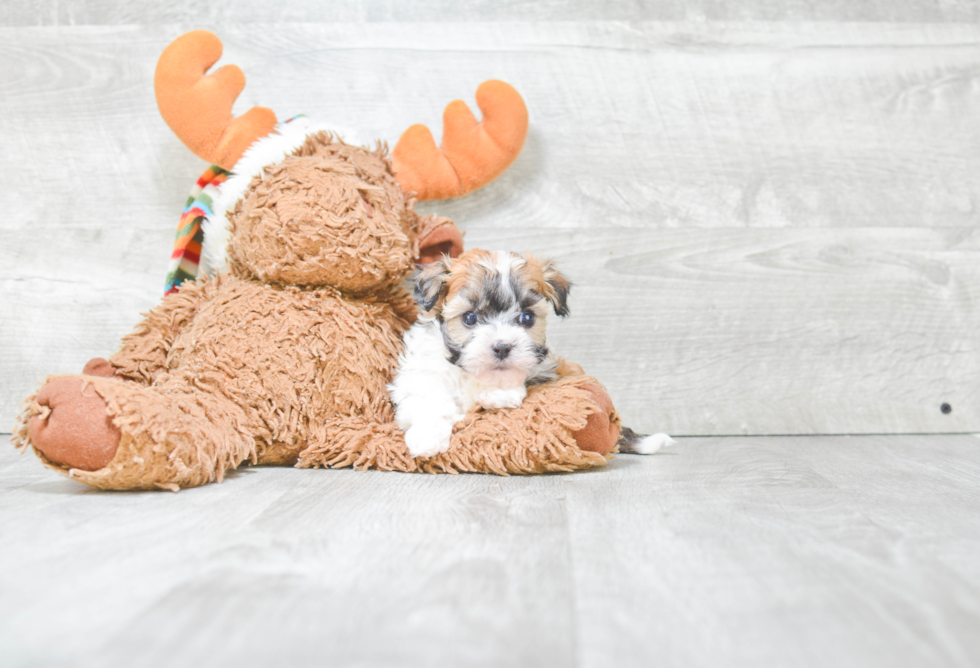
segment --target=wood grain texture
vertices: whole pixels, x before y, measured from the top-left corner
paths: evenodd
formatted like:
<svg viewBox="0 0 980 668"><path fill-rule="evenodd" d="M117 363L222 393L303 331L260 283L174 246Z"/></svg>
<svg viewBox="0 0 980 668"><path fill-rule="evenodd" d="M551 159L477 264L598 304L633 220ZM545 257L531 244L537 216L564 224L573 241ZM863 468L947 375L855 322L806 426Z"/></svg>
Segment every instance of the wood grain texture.
<svg viewBox="0 0 980 668"><path fill-rule="evenodd" d="M56 476L27 455L0 448L0 659L4 666L311 666L686 666L974 666L980 659L980 567L975 557L980 547L980 440L973 436L683 439L678 447L651 457L621 456L601 470L569 475L501 479L482 476L431 476L276 468L243 470L220 484L178 493L104 493Z"/></svg>
<svg viewBox="0 0 980 668"><path fill-rule="evenodd" d="M802 0L647 0L640 2L625 0L403 0L338 0L328 3L312 3L299 0L282 0L273 4L256 0L204 4L190 0L178 0L162 3L128 0L89 0L78 2L7 0L0 8L0 25L106 25L179 23L238 24L250 22L383 22L539 20L557 21L578 20L737 21L811 21L934 22L977 21L980 17L977 5L969 0L945 0L939 3L920 0L832 0L816 3Z"/></svg>
<svg viewBox="0 0 980 668"><path fill-rule="evenodd" d="M581 625L595 630L580 659L582 665L778 665L834 666L971 665L977 662L980 641L973 632L980 609L975 595L980 569L969 555L980 539L980 524L970 511L980 500L975 483L978 475L977 442L973 437L867 438L696 440L665 462L645 460L595 479L570 479L566 482L578 596Z"/></svg>
<svg viewBox="0 0 980 668"><path fill-rule="evenodd" d="M554 258L573 283L568 321L553 320L549 328L550 349L575 361L605 382L626 424L647 433L720 434L862 433L972 431L980 424L980 340L968 333L980 331L980 235L976 229L635 230L605 228L532 232L472 230L466 239L472 246L494 248L510 245ZM953 407L949 415L940 411L943 402Z"/></svg>
<svg viewBox="0 0 980 668"><path fill-rule="evenodd" d="M974 23L915 23L952 19L968 4L895 3L910 22L669 23L644 21L646 9L634 8L634 22L479 21L480 5L454 23L206 23L222 34L226 61L241 65L249 81L236 109L271 103L282 118L301 112L392 141L412 122L425 121L439 136L441 109L455 97L469 100L479 80L505 78L523 92L531 112L531 132L524 153L499 181L463 200L426 204L425 210L451 216L468 234L467 243L559 254L577 283L574 319L555 333L555 346L607 382L633 424L685 434L978 430L976 366L976 229L980 198L980 85L980 28ZM168 41L204 20L181 4L147 10L191 25L0 27L0 140L6 151L0 170L5 215L0 221L0 429L8 429L20 400L48 373L77 371L89 357L109 355L143 312L157 303L176 220L187 191L203 167L169 132L156 111L151 86L154 61ZM89 2L72 21L97 23L132 10L133 6ZM571 250L570 242L629 257L620 269ZM17 25L25 5L4 5L6 25ZM665 262L667 275L636 268L646 262ZM905 21L878 2L878 20ZM937 399L954 405L950 417L938 414ZM785 2L786 12L825 11ZM642 359L622 355L624 344Z"/></svg>

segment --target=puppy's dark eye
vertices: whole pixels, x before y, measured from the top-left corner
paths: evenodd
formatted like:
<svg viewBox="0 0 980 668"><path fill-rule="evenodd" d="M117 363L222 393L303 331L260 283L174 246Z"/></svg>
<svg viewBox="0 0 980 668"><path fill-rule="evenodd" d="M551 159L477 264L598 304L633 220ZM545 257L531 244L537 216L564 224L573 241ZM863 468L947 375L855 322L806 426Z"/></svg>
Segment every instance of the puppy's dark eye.
<svg viewBox="0 0 980 668"><path fill-rule="evenodd" d="M520 314L518 320L519 324L527 328L533 327L535 320L535 314L529 311L525 311Z"/></svg>
<svg viewBox="0 0 980 668"><path fill-rule="evenodd" d="M477 322L478 318L476 313L472 312L467 312L462 315L462 323L468 327L474 326Z"/></svg>

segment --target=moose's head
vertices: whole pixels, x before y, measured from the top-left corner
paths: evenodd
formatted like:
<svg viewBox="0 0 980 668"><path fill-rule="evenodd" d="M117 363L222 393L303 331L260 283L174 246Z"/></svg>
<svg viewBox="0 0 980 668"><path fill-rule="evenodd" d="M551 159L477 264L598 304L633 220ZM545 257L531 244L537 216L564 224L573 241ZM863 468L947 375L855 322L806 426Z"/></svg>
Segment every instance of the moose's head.
<svg viewBox="0 0 980 668"><path fill-rule="evenodd" d="M437 147L429 129L417 124L405 131L389 157L383 142L373 150L345 143L328 128L301 118L279 124L272 110L258 106L235 118L231 107L246 83L240 68L230 64L206 74L222 53L221 41L209 31L193 31L178 38L163 51L156 67L155 86L158 106L166 122L187 147L197 155L233 173L223 185L205 228L202 268L209 272L227 270L237 275L280 284L332 287L355 296L393 286L405 278L416 263L426 263L445 253L454 257L463 251L461 234L447 218L417 215L413 210L414 201L458 197L481 187L503 172L520 153L527 130L527 111L519 93L502 81L484 81L475 97L484 117L480 123L461 100L446 106L442 146Z"/></svg>

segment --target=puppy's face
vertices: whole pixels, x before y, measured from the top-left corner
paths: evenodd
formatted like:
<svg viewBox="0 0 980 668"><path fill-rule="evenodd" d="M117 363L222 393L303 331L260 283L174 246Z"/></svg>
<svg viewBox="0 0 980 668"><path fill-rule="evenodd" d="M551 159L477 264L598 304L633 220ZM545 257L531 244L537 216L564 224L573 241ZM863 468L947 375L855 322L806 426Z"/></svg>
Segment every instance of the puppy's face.
<svg viewBox="0 0 980 668"><path fill-rule="evenodd" d="M478 250L470 250L454 260L444 257L421 270L416 279L415 297L424 314L439 320L449 360L484 383L505 386L521 384L547 357L545 329L549 307L562 317L568 314L567 300L570 284L549 262L505 251Z"/></svg>

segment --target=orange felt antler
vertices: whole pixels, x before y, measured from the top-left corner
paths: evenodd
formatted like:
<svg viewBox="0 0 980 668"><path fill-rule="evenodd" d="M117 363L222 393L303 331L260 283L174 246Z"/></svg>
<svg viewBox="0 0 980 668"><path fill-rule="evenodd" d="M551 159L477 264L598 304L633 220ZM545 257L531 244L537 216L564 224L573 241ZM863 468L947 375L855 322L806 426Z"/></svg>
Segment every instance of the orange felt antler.
<svg viewBox="0 0 980 668"><path fill-rule="evenodd" d="M278 122L272 110L262 107L254 107L238 118L232 117L232 105L245 86L245 76L237 66L227 65L206 76L207 70L220 58L222 51L221 41L209 31L198 30L187 33L174 40L162 53L157 64L154 83L158 107L166 123L189 149L200 157L230 171L245 151L254 141L271 133Z"/></svg>
<svg viewBox="0 0 980 668"><path fill-rule="evenodd" d="M520 153L527 133L528 113L522 98L513 87L503 81L489 80L480 85L476 93L476 101L483 114L483 122L479 123L465 103L459 100L451 102L445 109L443 119L444 130L441 150L436 146L430 130L422 124L414 125L403 133L392 153L396 177L403 190L416 193L419 200L441 199L460 196L484 186L503 172Z"/></svg>

